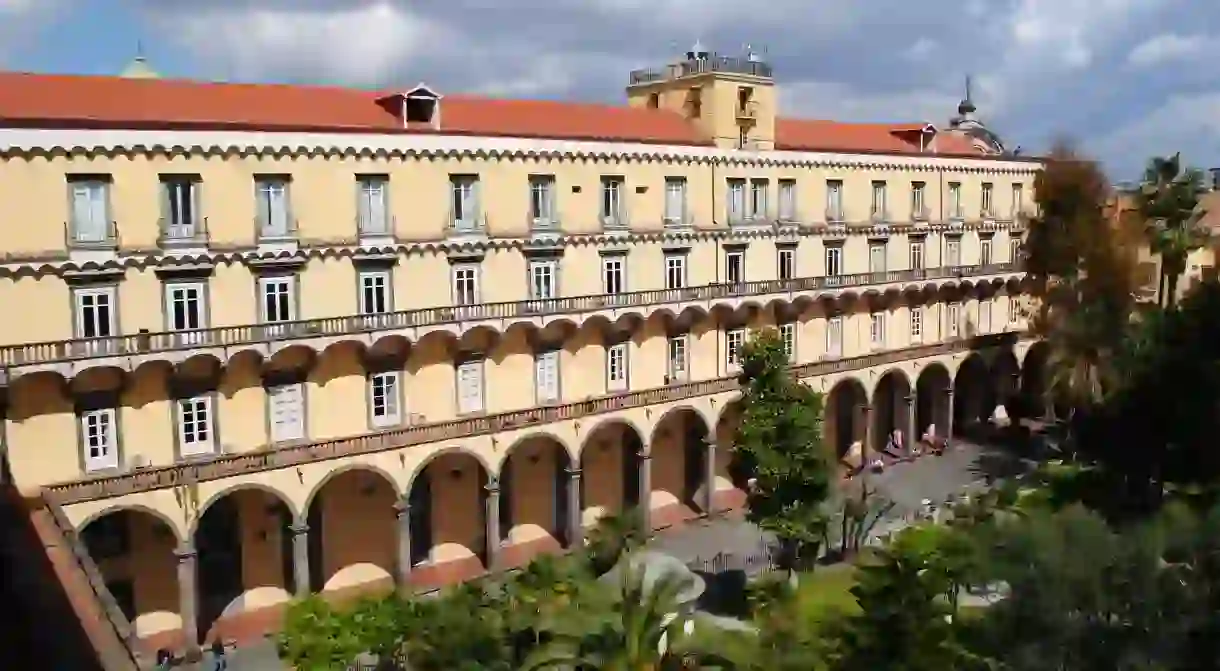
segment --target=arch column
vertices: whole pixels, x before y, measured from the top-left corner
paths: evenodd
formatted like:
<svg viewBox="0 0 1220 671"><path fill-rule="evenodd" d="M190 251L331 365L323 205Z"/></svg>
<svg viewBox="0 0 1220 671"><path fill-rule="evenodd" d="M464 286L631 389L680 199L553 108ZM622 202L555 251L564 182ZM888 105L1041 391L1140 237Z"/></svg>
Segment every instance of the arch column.
<svg viewBox="0 0 1220 671"><path fill-rule="evenodd" d="M860 426L861 464L864 468L864 472L868 472L869 468L870 458L872 452L870 443L871 435L871 405L866 403L858 406L858 411Z"/></svg>
<svg viewBox="0 0 1220 671"><path fill-rule="evenodd" d="M652 488L651 467L651 455L648 449L642 447L635 457L637 457L639 500L639 512L644 533L650 536L652 532L651 499Z"/></svg>
<svg viewBox="0 0 1220 671"><path fill-rule="evenodd" d="M714 440L710 437L705 440L704 467L705 499L703 505L704 513L709 516L715 514L716 455L716 445Z"/></svg>
<svg viewBox="0 0 1220 671"><path fill-rule="evenodd" d="M565 493L567 502L568 514L567 544L569 548L579 548L583 546L583 510L581 504L581 485L582 472L579 467L568 466L565 470L567 476L567 480Z"/></svg>
<svg viewBox="0 0 1220 671"><path fill-rule="evenodd" d="M409 587L412 564L411 530L410 519L410 503L406 497L402 497L395 504L394 508L396 516L397 542L395 582L400 590L405 590Z"/></svg>
<svg viewBox="0 0 1220 671"><path fill-rule="evenodd" d="M295 592L296 596L302 598L307 597L310 593L309 540L309 527L306 521L297 518L289 528L292 535L293 570Z"/></svg>
<svg viewBox="0 0 1220 671"><path fill-rule="evenodd" d="M954 402L954 390L951 383L944 391L946 400L947 410L945 445L946 449L952 446L954 434L955 407Z"/></svg>
<svg viewBox="0 0 1220 671"><path fill-rule="evenodd" d="M495 570L499 568L501 543L500 532L500 487L498 481L490 477L485 487L486 496L485 501L485 545L487 570Z"/></svg>
<svg viewBox="0 0 1220 671"><path fill-rule="evenodd" d="M909 455L912 451L912 449L918 439L916 424L916 405L918 392L916 387L912 392L903 397L906 413L904 431L904 444L898 447Z"/></svg>
<svg viewBox="0 0 1220 671"><path fill-rule="evenodd" d="M179 596L179 607L185 643L186 658L191 659L197 656L198 642L197 567L196 565L197 553L193 544L189 542L183 542L175 549L174 554L177 560L177 577Z"/></svg>

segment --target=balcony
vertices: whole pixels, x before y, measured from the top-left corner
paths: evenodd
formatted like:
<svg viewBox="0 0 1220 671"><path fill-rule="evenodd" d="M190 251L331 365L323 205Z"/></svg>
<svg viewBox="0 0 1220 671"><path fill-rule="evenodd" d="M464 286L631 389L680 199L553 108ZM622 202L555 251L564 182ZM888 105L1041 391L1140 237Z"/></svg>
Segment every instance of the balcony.
<svg viewBox="0 0 1220 671"><path fill-rule="evenodd" d="M64 229L65 247L70 251L116 251L120 244L119 230L116 222L110 221L99 227L82 227L69 222L65 222Z"/></svg>
<svg viewBox="0 0 1220 671"><path fill-rule="evenodd" d="M841 226L845 225L846 219L842 207L830 207L825 210L824 215L825 221L828 226Z"/></svg>
<svg viewBox="0 0 1220 671"><path fill-rule="evenodd" d="M630 227L628 213L624 211L609 214L602 213L601 218L603 228L607 230L626 230Z"/></svg>
<svg viewBox="0 0 1220 671"><path fill-rule="evenodd" d="M206 250L210 240L207 218L205 217L194 221L186 222L180 222L164 218L159 220L159 234L157 240L158 248L168 251Z"/></svg>
<svg viewBox="0 0 1220 671"><path fill-rule="evenodd" d="M757 119L759 114L759 107L757 102L753 101L750 101L738 106L736 112L736 116L739 121L752 121Z"/></svg>
<svg viewBox="0 0 1220 671"><path fill-rule="evenodd" d="M884 226L892 223L887 209L882 209L880 210L874 210L870 212L870 221L869 223L875 226Z"/></svg>
<svg viewBox="0 0 1220 671"><path fill-rule="evenodd" d="M665 230L687 230L694 227L694 218L691 213L684 211L681 214L664 216L663 222Z"/></svg>
<svg viewBox="0 0 1220 671"><path fill-rule="evenodd" d="M562 231L562 225L557 216L553 215L538 216L531 214L528 218L528 226L529 230L532 235L559 235Z"/></svg>
<svg viewBox="0 0 1220 671"><path fill-rule="evenodd" d="M397 238L395 232L397 228L396 218L392 216L376 218L366 218L357 216L356 221L359 245L366 247L376 247L393 245L397 243Z"/></svg>
<svg viewBox="0 0 1220 671"><path fill-rule="evenodd" d="M917 207L912 209L911 216L912 220L918 224L925 224L928 222L930 215L928 210L923 207Z"/></svg>
<svg viewBox="0 0 1220 671"><path fill-rule="evenodd" d="M256 218L255 224L258 235L258 245L274 245L297 242L299 235L299 223L294 219L286 219L274 222L270 222Z"/></svg>
<svg viewBox="0 0 1220 671"><path fill-rule="evenodd" d="M629 77L629 86L649 84L704 74L719 73L739 74L769 79L773 77L773 67L768 63L748 58L723 56L713 53L706 58L686 60L659 68L649 68L632 71Z"/></svg>
<svg viewBox="0 0 1220 671"><path fill-rule="evenodd" d="M487 220L486 215L480 212L464 213L460 217L451 211L446 219L445 232L447 239L460 240L475 238L480 239L487 237Z"/></svg>
<svg viewBox="0 0 1220 671"><path fill-rule="evenodd" d="M457 306L441 306L379 314L374 322L366 316L356 315L277 323L221 327L182 332L143 333L105 338L83 339L13 345L0 348L0 367L35 366L112 357L156 355L167 352L261 344L290 340L354 335L470 322L533 318L540 315L577 314L607 309L640 308L686 302L769 296L789 296L796 293L905 282L917 282L1020 272L1018 264L1001 263L988 266L958 266L924 269L758 281L732 285L714 284L668 290L655 290Z"/></svg>

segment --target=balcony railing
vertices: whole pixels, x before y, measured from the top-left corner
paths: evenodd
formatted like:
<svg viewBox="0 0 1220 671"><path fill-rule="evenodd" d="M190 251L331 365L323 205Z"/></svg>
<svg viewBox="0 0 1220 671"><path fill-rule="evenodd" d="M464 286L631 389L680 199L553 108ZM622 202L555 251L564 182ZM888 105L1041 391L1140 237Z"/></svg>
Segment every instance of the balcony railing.
<svg viewBox="0 0 1220 671"><path fill-rule="evenodd" d="M68 250L116 250L120 245L119 229L116 222L108 221L96 230L89 230L75 225L71 222L65 222L64 227L65 245Z"/></svg>
<svg viewBox="0 0 1220 671"><path fill-rule="evenodd" d="M219 327L186 331L149 333L102 338L81 339L14 345L0 348L0 366L11 367L129 355L140 355L214 347L223 347L411 328L461 322L535 317L541 314L571 314L609 308L641 307L684 302L833 289L903 282L956 278L1019 272L1017 264L1002 263L989 266L956 266L914 270L893 270L888 272L756 281L733 285L715 284L681 288L458 306L443 306L383 313L374 321L368 316L357 315L265 324Z"/></svg>
<svg viewBox="0 0 1220 671"><path fill-rule="evenodd" d="M720 72L724 73L741 74L765 78L773 78L773 67L765 62L746 58L721 56L713 53L707 58L686 60L660 68L650 68L631 71L629 79L630 85L646 84L670 80L688 76Z"/></svg>
<svg viewBox="0 0 1220 671"><path fill-rule="evenodd" d="M116 497L138 492L170 488L186 483L202 482L333 459L377 453L407 447L523 429L561 421L577 420L632 408L650 406L736 390L740 386L736 376L682 383L569 403L419 425L386 431L235 454L219 455L210 460L141 469L126 474L103 476L49 485L43 489L51 499L62 505ZM1014 344L1021 337L1019 333L1007 332L881 352L856 357L826 360L792 366L792 375L803 378L860 370L934 356Z"/></svg>
<svg viewBox="0 0 1220 671"><path fill-rule="evenodd" d="M487 219L485 214L480 212L472 213L459 218L452 212L448 215L446 222L446 236L450 238L473 237L480 237L487 235Z"/></svg>
<svg viewBox="0 0 1220 671"><path fill-rule="evenodd" d="M294 219L289 219L285 221L276 223L268 222L256 217L255 222L259 243L275 243L297 241L299 233L299 223Z"/></svg>
<svg viewBox="0 0 1220 671"><path fill-rule="evenodd" d="M184 247L197 247L206 246L210 240L207 217L203 217L195 221L187 222L178 222L168 219L160 219L159 226L158 247L162 249L170 249Z"/></svg>

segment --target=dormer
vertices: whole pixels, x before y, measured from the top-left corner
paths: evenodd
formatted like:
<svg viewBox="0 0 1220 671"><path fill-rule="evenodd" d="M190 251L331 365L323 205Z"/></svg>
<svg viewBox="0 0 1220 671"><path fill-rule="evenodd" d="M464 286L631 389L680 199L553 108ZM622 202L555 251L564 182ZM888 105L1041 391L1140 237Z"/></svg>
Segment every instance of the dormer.
<svg viewBox="0 0 1220 671"><path fill-rule="evenodd" d="M424 84L420 83L405 93L393 94L377 99L377 104L401 120L404 128L421 128L426 127L436 130L440 130L441 106L442 96Z"/></svg>
<svg viewBox="0 0 1220 671"><path fill-rule="evenodd" d="M895 127L890 133L913 147L918 147L921 152L933 150L933 141L938 132L935 126L929 123Z"/></svg>

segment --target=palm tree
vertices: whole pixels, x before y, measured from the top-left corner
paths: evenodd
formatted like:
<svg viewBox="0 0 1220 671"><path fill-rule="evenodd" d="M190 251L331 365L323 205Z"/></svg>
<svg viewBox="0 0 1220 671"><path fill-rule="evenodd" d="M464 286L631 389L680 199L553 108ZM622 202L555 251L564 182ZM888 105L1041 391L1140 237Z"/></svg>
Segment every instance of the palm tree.
<svg viewBox="0 0 1220 671"><path fill-rule="evenodd" d="M1208 234L1199 224L1203 212L1199 207L1199 199L1204 190L1202 173L1196 169L1182 169L1180 153L1167 157L1155 157L1150 160L1144 174L1139 195L1139 211L1145 223L1148 240L1152 251L1161 257L1160 302L1163 307L1174 305L1178 280L1185 271L1189 254L1205 244Z"/></svg>
<svg viewBox="0 0 1220 671"><path fill-rule="evenodd" d="M673 668L682 663L683 657L676 649L674 637L681 635L682 618L678 616L680 595L690 584L690 577L676 574L663 575L651 583L645 581L643 568L624 565L621 582L612 604L603 610L590 603L574 604L565 617L554 623L548 644L527 659L521 671L541 671L555 669L590 671L654 671L665 668Z"/></svg>

